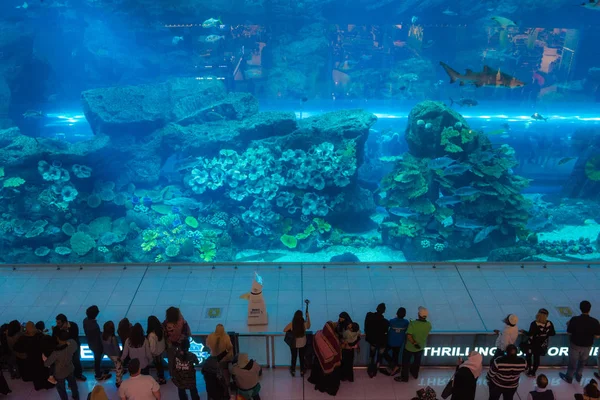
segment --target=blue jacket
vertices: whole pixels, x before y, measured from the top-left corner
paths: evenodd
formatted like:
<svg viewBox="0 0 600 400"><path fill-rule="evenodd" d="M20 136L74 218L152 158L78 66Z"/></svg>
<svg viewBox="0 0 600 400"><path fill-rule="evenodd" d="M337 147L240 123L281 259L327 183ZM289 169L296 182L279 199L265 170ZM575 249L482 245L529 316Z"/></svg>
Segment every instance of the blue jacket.
<svg viewBox="0 0 600 400"><path fill-rule="evenodd" d="M391 347L403 347L405 341L406 333L409 323L408 319L402 318L394 318L389 321L388 344Z"/></svg>

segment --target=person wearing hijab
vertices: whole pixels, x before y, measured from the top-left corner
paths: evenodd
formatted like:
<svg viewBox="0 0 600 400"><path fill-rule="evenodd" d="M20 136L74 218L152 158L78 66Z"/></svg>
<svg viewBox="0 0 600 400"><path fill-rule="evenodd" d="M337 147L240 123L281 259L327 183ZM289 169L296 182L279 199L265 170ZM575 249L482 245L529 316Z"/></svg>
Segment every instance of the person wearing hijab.
<svg viewBox="0 0 600 400"><path fill-rule="evenodd" d="M230 337L226 332L224 326L221 324L217 324L214 332L208 335L206 342L211 351L211 355L216 356L220 356L220 365L223 371L223 375L228 384L230 380L229 365L233 358L233 345Z"/></svg>
<svg viewBox="0 0 600 400"><path fill-rule="evenodd" d="M474 400L477 386L477 380L481 374L483 368L482 361L482 357L480 353L476 351L471 351L467 360L463 362L461 358L459 358L459 364L453 378L453 387L451 400Z"/></svg>
<svg viewBox="0 0 600 400"><path fill-rule="evenodd" d="M14 346L15 351L24 355L24 358L19 360L22 379L27 382L33 382L35 390L37 391L54 387L48 380L49 376L49 369L45 367L42 359L43 349L42 335L31 320L26 325L25 332L17 341Z"/></svg>
<svg viewBox="0 0 600 400"><path fill-rule="evenodd" d="M334 325L336 325L336 335L337 333L339 339L342 340L344 332L345 332L349 325L350 325L354 322L353 321L347 312L340 312L338 322Z"/></svg>
<svg viewBox="0 0 600 400"><path fill-rule="evenodd" d="M531 324L528 331L521 330L520 332L528 337L527 341L521 342L521 349L525 354L528 367L527 377L535 377L538 368L540 364L540 357L546 355L549 343L549 337L553 336L556 334L554 326L552 322L548 320L548 310L543 308L538 311L535 321L534 320Z"/></svg>
<svg viewBox="0 0 600 400"><path fill-rule="evenodd" d="M341 367L341 348L340 341L335 330L335 324L329 320L321 330L316 333L313 340L313 347L315 355L313 367L308 381L315 386L315 390L335 396L339 390L341 378L340 365Z"/></svg>
<svg viewBox="0 0 600 400"><path fill-rule="evenodd" d="M242 396L244 399L255 400L260 400L260 396L259 394L261 387L259 381L262 374L261 366L254 360L249 359L248 354L244 353L240 353L237 358L237 362L233 366L232 371L238 391L238 396Z"/></svg>

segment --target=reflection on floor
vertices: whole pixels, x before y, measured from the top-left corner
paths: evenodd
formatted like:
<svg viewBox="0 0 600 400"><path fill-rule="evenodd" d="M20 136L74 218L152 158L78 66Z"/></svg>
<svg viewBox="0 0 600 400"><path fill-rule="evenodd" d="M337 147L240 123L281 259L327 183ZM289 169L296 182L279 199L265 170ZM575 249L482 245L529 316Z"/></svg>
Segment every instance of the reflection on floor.
<svg viewBox="0 0 600 400"><path fill-rule="evenodd" d="M600 265L578 265L525 267L487 264L481 266L459 264L455 266L370 266L306 266L215 267L126 267L64 267L58 270L54 267L18 267L16 271L9 267L0 267L0 321L21 320L46 321L48 327L55 324L54 317L60 312L76 322L82 322L88 305L97 304L101 311L99 321L101 325L107 320L117 321L126 316L133 322L141 322L145 327L147 317L153 314L162 319L168 306L179 306L196 334L211 332L216 323L223 323L228 331L249 332L246 323L247 301L239 296L249 291L254 270L264 278L264 294L269 315L269 325L254 329L263 332L280 332L291 319L295 310L303 308L303 299L310 298L313 328L318 329L329 319L336 319L340 311L346 311L357 321L362 321L367 311L374 310L379 301L388 304L386 316L391 318L399 306L407 307L409 317L415 316L418 305L429 307L429 316L435 331L490 331L501 326L500 320L509 313L517 314L521 321L531 321L540 307L547 307L558 331L564 331L568 317L558 312L558 307L567 307L578 314L578 303L585 298L593 303L592 315L600 309ZM221 310L217 317L208 310L217 308Z"/></svg>
<svg viewBox="0 0 600 400"><path fill-rule="evenodd" d="M408 400L415 397L415 391L422 387L431 386L440 395L453 371L449 369L425 369L418 380L412 380L408 383L397 383L391 378L380 374L372 379L368 378L365 370L355 370L355 383L343 382L341 387L336 397L347 400ZM304 381L300 377L292 378L285 369L264 370L262 382L261 398L265 400L301 400L331 399L331 396L325 395L315 391L313 386ZM592 375L592 369L585 370L582 384L567 384L558 378L559 369L543 369L539 371L548 375L550 382L550 388L554 391L556 399L561 400L573 399L575 393L581 393L584 386ZM8 398L34 400L59 399L55 390L35 392L31 383L8 380L13 392ZM529 391L534 390L534 380L523 376L519 385L518 394L515 398L525 400ZM92 373L87 372L88 381L78 384L81 399L85 399L95 384ZM170 380L167 385L161 386L162 399L178 399L176 389ZM118 400L118 397L113 376L112 380L102 383L110 400ZM479 381L476 399L483 400L488 398L488 390L485 382L482 377ZM200 372L198 373L198 385L201 398L207 399Z"/></svg>

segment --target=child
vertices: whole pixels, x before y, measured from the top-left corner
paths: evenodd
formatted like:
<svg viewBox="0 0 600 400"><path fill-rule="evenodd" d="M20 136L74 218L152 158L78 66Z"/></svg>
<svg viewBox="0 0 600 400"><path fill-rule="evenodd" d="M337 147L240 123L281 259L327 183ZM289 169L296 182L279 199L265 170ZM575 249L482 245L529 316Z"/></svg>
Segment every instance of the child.
<svg viewBox="0 0 600 400"><path fill-rule="evenodd" d="M175 351L170 353L171 357L169 363L170 371L173 383L178 389L180 399L187 399L187 395L186 390L189 390L192 400L200 400L196 384L196 373L195 366L199 364L197 356L189 351L189 340L184 340L176 346Z"/></svg>
<svg viewBox="0 0 600 400"><path fill-rule="evenodd" d="M119 388L121 384L123 375L123 364L121 358L121 352L115 333L115 326L112 321L108 321L103 325L102 340L103 353L112 361L115 367L116 373L116 387Z"/></svg>
<svg viewBox="0 0 600 400"><path fill-rule="evenodd" d="M506 324L502 332L498 330L493 331L499 336L496 340L496 346L497 348L493 358L494 359L498 358L504 355L506 350L507 346L514 345L519 335L519 331L517 325L518 321L518 317L514 314L510 314L502 321Z"/></svg>
<svg viewBox="0 0 600 400"><path fill-rule="evenodd" d="M346 330L342 333L342 341L341 345L342 351L342 357L340 371L341 369L341 380L353 382L354 380L353 368L354 360L354 351L358 346L361 333L358 324L353 322L347 326Z"/></svg>
<svg viewBox="0 0 600 400"><path fill-rule="evenodd" d="M576 400L596 400L600 399L600 391L598 388L598 384L596 380L592 379L591 379L589 383L584 387L584 391L583 395L581 394L576 394L574 395Z"/></svg>
<svg viewBox="0 0 600 400"><path fill-rule="evenodd" d="M354 322L354 323L348 325L347 329L343 333L343 342L342 346L349 348L353 348L357 341L360 337L361 333L358 324Z"/></svg>
<svg viewBox="0 0 600 400"><path fill-rule="evenodd" d="M550 399L554 400L555 398L554 394L551 390L547 389L548 383L548 378L543 374L537 375L536 384L537 385L536 390L532 391L528 394L528 400L546 399Z"/></svg>

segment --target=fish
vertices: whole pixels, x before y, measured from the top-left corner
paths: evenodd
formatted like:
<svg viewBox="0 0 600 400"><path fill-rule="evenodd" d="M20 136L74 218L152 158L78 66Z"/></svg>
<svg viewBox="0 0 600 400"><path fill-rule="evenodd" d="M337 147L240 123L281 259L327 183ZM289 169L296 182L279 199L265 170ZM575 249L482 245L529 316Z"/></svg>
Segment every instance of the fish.
<svg viewBox="0 0 600 400"><path fill-rule="evenodd" d="M540 120L547 121L548 118L544 117L540 114L536 112L530 117L535 120Z"/></svg>
<svg viewBox="0 0 600 400"><path fill-rule="evenodd" d="M433 125L430 123L426 123L425 125L425 129L427 130L431 129Z"/></svg>
<svg viewBox="0 0 600 400"><path fill-rule="evenodd" d="M577 157L564 157L558 161L558 165L563 165L568 163L576 158Z"/></svg>
<svg viewBox="0 0 600 400"><path fill-rule="evenodd" d="M377 214L380 214L384 216L389 216L389 214L387 210L383 207L381 206L377 206L375 210Z"/></svg>
<svg viewBox="0 0 600 400"><path fill-rule="evenodd" d="M172 43L173 45L177 45L180 42L184 40L185 39L181 36L174 36L172 39Z"/></svg>
<svg viewBox="0 0 600 400"><path fill-rule="evenodd" d="M487 132L487 135L497 135L504 134L506 132L505 129L498 129L494 130Z"/></svg>
<svg viewBox="0 0 600 400"><path fill-rule="evenodd" d="M542 230L552 223L553 218L552 216L548 217L546 217L542 215L538 215L533 217L529 219L525 227L528 230L532 232L538 232Z"/></svg>
<svg viewBox="0 0 600 400"><path fill-rule="evenodd" d="M505 123L501 124L501 127L506 131L510 131L511 128L509 124L508 123Z"/></svg>
<svg viewBox="0 0 600 400"><path fill-rule="evenodd" d="M443 196L436 200L436 204L440 206L450 206L455 205L462 202L460 201L462 201L459 197L455 196Z"/></svg>
<svg viewBox="0 0 600 400"><path fill-rule="evenodd" d="M442 157L436 158L429 161L428 166L431 169L443 169L449 166L455 162L456 161L446 156Z"/></svg>
<svg viewBox="0 0 600 400"><path fill-rule="evenodd" d="M41 111L33 110L27 110L21 115L26 119L40 119L45 117L45 116Z"/></svg>
<svg viewBox="0 0 600 400"><path fill-rule="evenodd" d="M483 228L485 225L477 221L469 219L464 218L464 219L457 220L454 225L456 227L462 229L474 230Z"/></svg>
<svg viewBox="0 0 600 400"><path fill-rule="evenodd" d="M581 6L585 8L593 10L600 11L600 0L594 1L595 0L590 0L586 3L582 3Z"/></svg>
<svg viewBox="0 0 600 400"><path fill-rule="evenodd" d="M491 233L497 229L499 229L497 225L493 226L490 226L486 227L479 232L477 234L474 239L474 243L479 243L486 239L489 235Z"/></svg>
<svg viewBox="0 0 600 400"><path fill-rule="evenodd" d="M214 35L210 35L206 37L205 42L210 43L214 43L219 41L226 38L224 37L226 36Z"/></svg>
<svg viewBox="0 0 600 400"><path fill-rule="evenodd" d="M507 18L499 16L492 16L490 19L496 22L504 29L508 27L517 26L513 21Z"/></svg>
<svg viewBox="0 0 600 400"><path fill-rule="evenodd" d="M212 28L222 24L222 21L219 19L221 18L215 19L216 18L211 18L206 20L202 23L202 27L205 28Z"/></svg>
<svg viewBox="0 0 600 400"><path fill-rule="evenodd" d="M416 24L418 20L418 17L416 16L412 16L411 21L412 24Z"/></svg>
<svg viewBox="0 0 600 400"><path fill-rule="evenodd" d="M470 170L471 167L469 165L461 164L453 164L455 165L451 165L443 170L444 175L460 175Z"/></svg>
<svg viewBox="0 0 600 400"><path fill-rule="evenodd" d="M18 6L15 7L18 9L25 9L29 8L29 6L27 2L24 2L22 5Z"/></svg>
<svg viewBox="0 0 600 400"><path fill-rule="evenodd" d="M416 215L415 212L408 208L404 207L392 207L387 210L390 214L392 214L401 217L405 217L405 218Z"/></svg>
<svg viewBox="0 0 600 400"><path fill-rule="evenodd" d="M397 162L395 161L403 160L403 156L384 156L379 158L379 161L384 162Z"/></svg>
<svg viewBox="0 0 600 400"><path fill-rule="evenodd" d="M462 187L455 190L454 194L458 196L471 196L476 194L480 192L478 189L468 186L464 186L466 187Z"/></svg>
<svg viewBox="0 0 600 400"><path fill-rule="evenodd" d="M478 101L474 99L470 98L461 97L459 100L455 101L451 98L450 99L451 104L449 105L451 106L455 103L461 106L471 107L476 106L478 105Z"/></svg>
<svg viewBox="0 0 600 400"><path fill-rule="evenodd" d="M442 14L449 16L456 16L459 14L455 12L450 10L449 6L447 9L442 12Z"/></svg>
<svg viewBox="0 0 600 400"><path fill-rule="evenodd" d="M446 218L440 223L445 227L451 226L454 223L453 218L454 217L450 216Z"/></svg>
<svg viewBox="0 0 600 400"><path fill-rule="evenodd" d="M516 88L524 86L525 83L510 75L502 72L500 69L495 69L485 65L482 72L474 72L470 69L466 69L465 75L459 73L443 62L439 62L450 78L450 84L459 81L461 87L468 83L473 85L479 88L484 86L499 87Z"/></svg>

